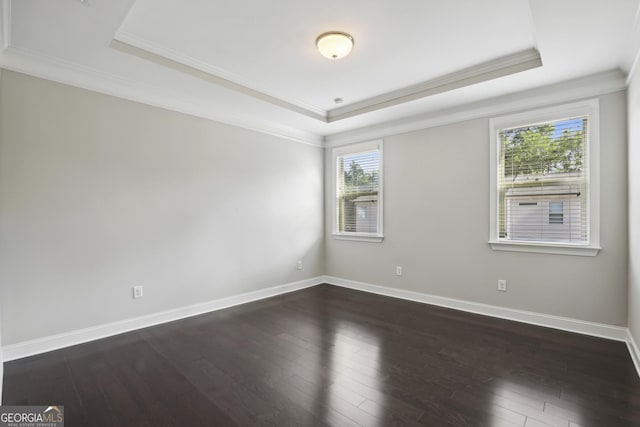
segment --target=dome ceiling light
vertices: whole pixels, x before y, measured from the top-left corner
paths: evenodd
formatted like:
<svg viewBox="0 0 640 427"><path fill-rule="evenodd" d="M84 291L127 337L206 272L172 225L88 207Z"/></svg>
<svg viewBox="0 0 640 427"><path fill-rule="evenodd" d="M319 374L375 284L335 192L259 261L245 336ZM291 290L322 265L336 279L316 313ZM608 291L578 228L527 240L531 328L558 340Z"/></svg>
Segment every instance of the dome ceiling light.
<svg viewBox="0 0 640 427"><path fill-rule="evenodd" d="M316 45L320 53L327 58L333 60L341 59L349 54L353 48L354 40L352 36L343 32L331 31L319 35L316 40Z"/></svg>

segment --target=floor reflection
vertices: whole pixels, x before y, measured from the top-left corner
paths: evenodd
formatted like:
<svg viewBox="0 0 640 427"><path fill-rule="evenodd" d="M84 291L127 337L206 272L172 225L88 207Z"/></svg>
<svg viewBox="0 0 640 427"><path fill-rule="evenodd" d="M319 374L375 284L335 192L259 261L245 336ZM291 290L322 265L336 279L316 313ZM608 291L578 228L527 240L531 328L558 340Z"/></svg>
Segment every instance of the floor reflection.
<svg viewBox="0 0 640 427"><path fill-rule="evenodd" d="M340 318L330 314L326 305L316 307L316 314L322 321L317 332L324 335L316 343L320 352L320 358L317 365L321 367L317 372L318 381L316 389L316 404L313 412L324 414L324 421L332 425L345 425L380 426L386 425L383 412L386 396L379 391L383 388L381 368L381 339L367 328L356 322Z"/></svg>
<svg viewBox="0 0 640 427"><path fill-rule="evenodd" d="M160 418L171 422L152 424L196 425L389 426L438 426L518 427L547 426L579 427L640 426L640 381L624 344L459 313L322 285L315 288L104 339L4 364L4 404L41 404L60 401L72 425L146 425ZM93 411L98 406L111 409L103 412Z"/></svg>
<svg viewBox="0 0 640 427"><path fill-rule="evenodd" d="M560 391L555 388L547 387L543 384L537 384L532 381L519 380L521 381L497 380L492 390L492 405L491 409L492 417L492 426L502 426L508 422L521 426L538 426L555 425L579 427L585 422L580 408L569 401L563 401L560 396Z"/></svg>
<svg viewBox="0 0 640 427"><path fill-rule="evenodd" d="M374 393L382 388L380 367L380 341L378 336L371 333L360 325L347 321L341 320L336 325L330 357L331 371L330 369L331 383L329 401L331 407L338 408L350 404L353 408L346 407L345 410L351 413L356 422L366 425L383 425L379 423L383 418L382 408L384 404L384 395ZM353 382L362 384L359 388L353 385ZM371 389L368 393L364 390ZM370 400L375 396L375 400Z"/></svg>

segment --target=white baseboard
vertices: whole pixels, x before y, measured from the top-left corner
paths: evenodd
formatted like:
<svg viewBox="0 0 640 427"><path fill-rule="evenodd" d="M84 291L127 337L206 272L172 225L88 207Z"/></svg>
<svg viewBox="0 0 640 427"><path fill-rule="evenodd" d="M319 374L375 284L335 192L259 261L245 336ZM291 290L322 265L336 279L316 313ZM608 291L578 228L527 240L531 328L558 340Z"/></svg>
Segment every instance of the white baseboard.
<svg viewBox="0 0 640 427"><path fill-rule="evenodd" d="M2 348L0 345L0 406L2 405L2 401L3 381L3 377L4 379L3 372L3 366L4 358Z"/></svg>
<svg viewBox="0 0 640 427"><path fill-rule="evenodd" d="M4 361L9 361L123 333L218 310L315 286L324 283L381 295L444 307L514 321L625 342L637 371L640 377L640 351L628 329L628 328L533 312L502 307L370 284L331 276L319 276L313 278L202 303L78 330L5 346L0 349Z"/></svg>
<svg viewBox="0 0 640 427"><path fill-rule="evenodd" d="M133 318L59 334L9 345L3 346L2 351L4 361L9 361L99 339L138 329L181 319L222 309L311 287L323 283L323 277L316 277L308 279L215 300Z"/></svg>
<svg viewBox="0 0 640 427"><path fill-rule="evenodd" d="M376 285L330 276L323 276L323 282L334 285L376 294L449 308L524 323L608 339L625 342L627 346L638 375L640 378L640 350L628 328L564 317L502 307L428 294Z"/></svg>
<svg viewBox="0 0 640 427"><path fill-rule="evenodd" d="M639 376L640 376L640 351L638 347L630 330L627 328L627 346L632 360L634 364Z"/></svg>
<svg viewBox="0 0 640 427"><path fill-rule="evenodd" d="M627 342L629 336L626 327L616 326L557 316L484 304L394 288L386 287L329 276L324 276L324 282L330 284L357 290L423 303L509 320L557 329L614 340Z"/></svg>

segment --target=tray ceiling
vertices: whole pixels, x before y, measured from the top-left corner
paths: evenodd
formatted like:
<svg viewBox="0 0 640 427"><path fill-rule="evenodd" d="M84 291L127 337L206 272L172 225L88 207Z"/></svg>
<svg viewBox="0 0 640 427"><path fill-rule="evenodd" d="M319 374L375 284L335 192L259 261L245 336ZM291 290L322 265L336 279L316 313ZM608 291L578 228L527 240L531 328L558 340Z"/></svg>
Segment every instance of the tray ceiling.
<svg viewBox="0 0 640 427"><path fill-rule="evenodd" d="M616 69L628 72L636 48L638 0L565 0L559 3L540 0L421 0L400 2L343 1L303 2L291 0L226 2L215 0L3 0L3 49L0 60L3 67L235 124L311 142L321 141L326 136L414 116L436 113L442 109ZM315 48L315 37L328 30L348 31L356 40L352 54L333 62L321 56Z"/></svg>

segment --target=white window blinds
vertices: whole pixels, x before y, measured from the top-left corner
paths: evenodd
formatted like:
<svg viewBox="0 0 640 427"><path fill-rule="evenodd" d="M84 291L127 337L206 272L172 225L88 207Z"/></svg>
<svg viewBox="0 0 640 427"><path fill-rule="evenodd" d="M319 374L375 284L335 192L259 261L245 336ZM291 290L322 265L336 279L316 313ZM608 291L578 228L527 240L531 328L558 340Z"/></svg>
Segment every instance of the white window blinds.
<svg viewBox="0 0 640 427"><path fill-rule="evenodd" d="M371 148L364 146L362 151L339 153L335 155L335 166L336 170L335 183L335 232L347 234L374 235L381 235L381 204L379 199L381 195L381 153L379 147L375 145Z"/></svg>
<svg viewBox="0 0 640 427"><path fill-rule="evenodd" d="M497 170L498 200L498 239L505 241L557 243L584 245L589 244L589 197L588 166L589 120L587 115L566 118L529 125L498 130L498 166Z"/></svg>

